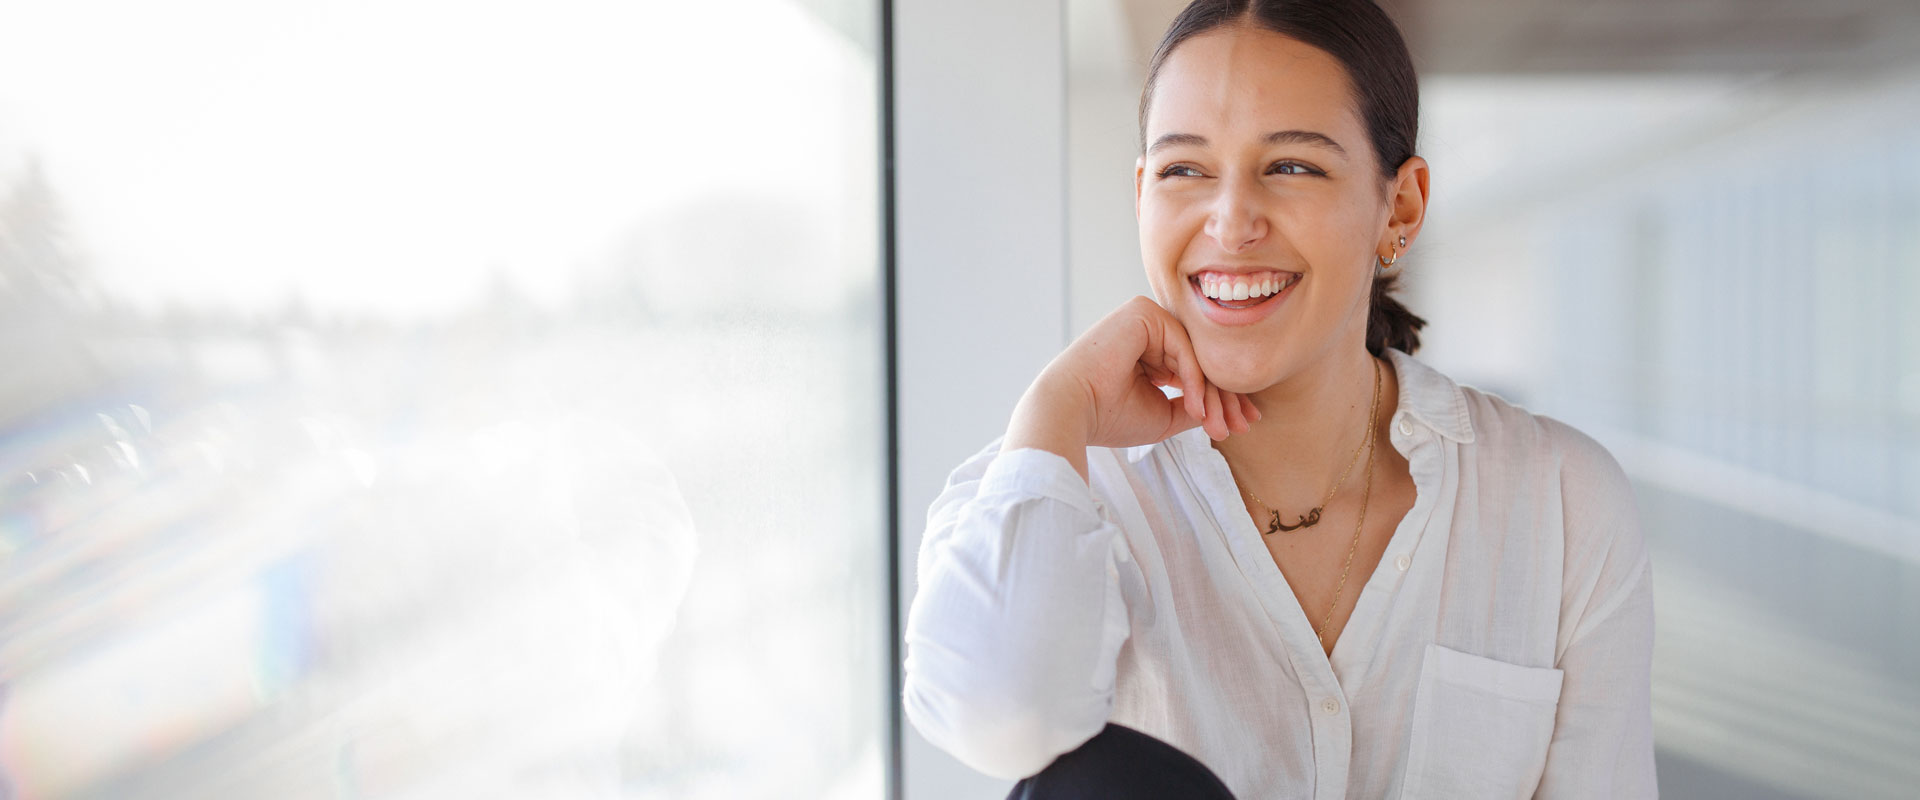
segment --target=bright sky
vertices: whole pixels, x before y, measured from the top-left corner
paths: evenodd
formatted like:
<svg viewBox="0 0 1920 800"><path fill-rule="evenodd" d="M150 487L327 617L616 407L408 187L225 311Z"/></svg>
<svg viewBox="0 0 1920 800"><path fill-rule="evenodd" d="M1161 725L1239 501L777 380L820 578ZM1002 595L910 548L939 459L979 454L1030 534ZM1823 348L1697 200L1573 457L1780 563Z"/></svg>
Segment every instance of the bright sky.
<svg viewBox="0 0 1920 800"><path fill-rule="evenodd" d="M293 291L317 307L417 313L465 304L498 269L535 298L554 299L566 289L575 269L601 259L648 214L711 195L801 198L831 214L843 208L828 178L850 156L848 127L873 124L872 60L787 1L747 0L727 3L569 0L537 2L194 0L171 3L66 0L10 4L0 34L0 186L17 174L29 152L39 157L87 254L111 292L143 304L170 299L277 309Z"/></svg>

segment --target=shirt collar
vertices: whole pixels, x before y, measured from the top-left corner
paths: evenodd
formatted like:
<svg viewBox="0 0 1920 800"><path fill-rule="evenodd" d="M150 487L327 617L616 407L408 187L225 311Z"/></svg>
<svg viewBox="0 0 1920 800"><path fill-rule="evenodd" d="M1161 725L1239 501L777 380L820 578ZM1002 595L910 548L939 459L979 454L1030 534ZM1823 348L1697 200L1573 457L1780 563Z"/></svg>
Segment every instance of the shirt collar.
<svg viewBox="0 0 1920 800"><path fill-rule="evenodd" d="M1384 350L1398 377L1398 408L1445 437L1460 443L1472 443L1475 438L1464 393L1457 382L1401 350L1389 347ZM1203 428L1195 427L1171 438L1183 439L1193 446L1211 446ZM1137 462L1159 444L1155 443L1126 449L1129 462Z"/></svg>
<svg viewBox="0 0 1920 800"><path fill-rule="evenodd" d="M1475 438L1464 393L1458 383L1405 352L1391 347L1384 349L1399 378L1399 408L1444 436L1460 443L1472 443Z"/></svg>

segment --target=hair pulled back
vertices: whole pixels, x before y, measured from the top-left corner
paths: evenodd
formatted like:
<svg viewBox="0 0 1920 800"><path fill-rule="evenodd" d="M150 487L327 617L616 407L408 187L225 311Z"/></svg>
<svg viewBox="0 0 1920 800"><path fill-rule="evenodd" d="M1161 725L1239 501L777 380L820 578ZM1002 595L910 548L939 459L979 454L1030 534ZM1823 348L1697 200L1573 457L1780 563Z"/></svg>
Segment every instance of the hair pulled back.
<svg viewBox="0 0 1920 800"><path fill-rule="evenodd" d="M1147 120L1159 71L1176 46L1198 34L1233 25L1247 25L1277 33L1325 51L1344 67L1380 173L1387 180L1397 175L1399 167L1413 155L1418 126L1418 84L1408 49L1395 23L1371 0L1194 0L1173 21L1150 59L1139 108L1139 149L1145 152ZM1390 295L1399 282L1397 273L1373 280L1366 340L1367 351L1379 357L1387 346L1412 354L1419 346L1418 332L1427 323Z"/></svg>

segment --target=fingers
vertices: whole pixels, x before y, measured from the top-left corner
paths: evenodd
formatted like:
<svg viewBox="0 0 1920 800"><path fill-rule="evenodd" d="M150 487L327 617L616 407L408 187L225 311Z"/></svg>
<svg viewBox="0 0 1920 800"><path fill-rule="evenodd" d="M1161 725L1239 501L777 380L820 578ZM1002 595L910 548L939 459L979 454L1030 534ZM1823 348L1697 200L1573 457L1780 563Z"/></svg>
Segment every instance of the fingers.
<svg viewBox="0 0 1920 800"><path fill-rule="evenodd" d="M1223 402L1221 396L1221 390L1211 384L1207 384L1204 390L1205 396L1205 408L1206 412L1204 425L1210 437L1217 441L1226 438L1230 432L1224 420Z"/></svg>
<svg viewBox="0 0 1920 800"><path fill-rule="evenodd" d="M1165 432L1158 438L1163 439L1193 428L1203 426L1203 421L1190 415L1186 410L1183 398L1166 398L1169 424Z"/></svg>
<svg viewBox="0 0 1920 800"><path fill-rule="evenodd" d="M1141 367L1151 383L1157 386L1177 386L1178 382L1177 376L1166 370L1142 362Z"/></svg>
<svg viewBox="0 0 1920 800"><path fill-rule="evenodd" d="M1205 420L1208 415L1204 396L1206 389L1206 382L1199 369L1190 344L1186 340L1183 333L1168 336L1169 340L1177 339L1179 343L1176 350L1168 353L1170 364L1178 377L1186 407L1190 416L1197 420Z"/></svg>
<svg viewBox="0 0 1920 800"><path fill-rule="evenodd" d="M1149 345L1141 360L1150 366L1163 369L1176 376L1188 414L1195 420L1206 419L1209 415L1204 399L1207 386L1192 345L1184 328L1177 318L1149 299L1141 298L1144 302L1138 306L1148 327Z"/></svg>
<svg viewBox="0 0 1920 800"><path fill-rule="evenodd" d="M1253 423L1259 421L1263 415L1250 397L1244 394L1224 391L1209 383L1207 401L1209 416L1206 422L1209 435L1219 441L1233 434L1250 432Z"/></svg>
<svg viewBox="0 0 1920 800"><path fill-rule="evenodd" d="M1196 353L1185 329L1178 319L1148 298L1138 298L1139 319L1147 324L1147 347L1140 360L1151 382L1161 386L1178 385L1182 392L1181 401L1192 419L1201 421L1211 437L1220 440L1234 433L1245 433L1263 416L1250 398L1242 394L1225 392L1208 382L1200 369Z"/></svg>
<svg viewBox="0 0 1920 800"><path fill-rule="evenodd" d="M1223 392L1224 422L1231 433L1244 433L1250 430L1251 426L1246 416L1244 395L1230 392Z"/></svg>
<svg viewBox="0 0 1920 800"><path fill-rule="evenodd" d="M1204 427L1213 439L1222 440L1233 434L1250 432L1253 424L1261 420L1264 414L1247 394L1225 391L1208 382L1204 391L1204 401L1207 414L1204 420L1194 420ZM1179 426L1182 430L1193 427L1193 423ZM1179 400L1169 400L1171 404Z"/></svg>

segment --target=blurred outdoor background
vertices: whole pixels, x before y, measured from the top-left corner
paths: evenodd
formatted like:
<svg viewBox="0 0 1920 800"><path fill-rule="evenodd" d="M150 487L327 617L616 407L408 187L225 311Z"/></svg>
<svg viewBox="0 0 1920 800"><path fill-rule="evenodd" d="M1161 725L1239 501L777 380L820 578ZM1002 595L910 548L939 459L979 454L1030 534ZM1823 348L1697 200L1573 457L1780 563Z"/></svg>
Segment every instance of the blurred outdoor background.
<svg viewBox="0 0 1920 800"><path fill-rule="evenodd" d="M1655 566L1654 721L1662 795L1680 798L1912 798L1920 785L1920 313L1920 127L1920 3L1895 0L1388 0L1423 77L1419 151L1432 165L1430 216L1404 262L1407 305L1429 321L1419 355L1445 373L1595 434L1632 475ZM1138 94L1148 55L1182 2L1175 0L1068 0L1071 319L1077 332L1146 285L1134 236L1132 188Z"/></svg>
<svg viewBox="0 0 1920 800"><path fill-rule="evenodd" d="M385 2L6 2L0 21L0 798L698 798L879 796L887 737L886 563L877 73L875 3Z"/></svg>
<svg viewBox="0 0 1920 800"><path fill-rule="evenodd" d="M1131 211L1136 107L1145 61L1179 0L838 0L447 2L0 0L0 798L951 798L996 796L899 726L897 641L923 509L948 469L999 432L1024 382L1073 335L1145 286ZM1406 261L1407 303L1430 321L1420 356L1446 373L1594 433L1633 476L1656 567L1655 723L1663 794L1680 798L1899 798L1920 786L1920 320L1920 65L1920 5L1908 0L1389 0L1424 77L1420 152L1433 164L1432 214Z"/></svg>

